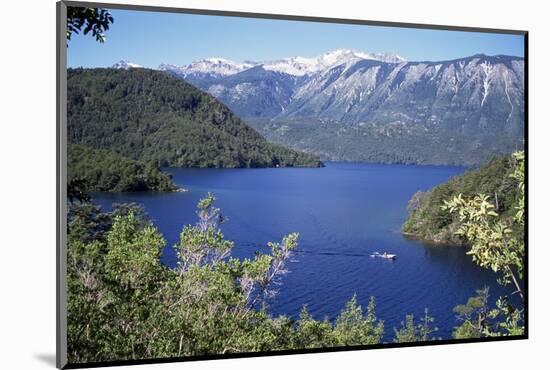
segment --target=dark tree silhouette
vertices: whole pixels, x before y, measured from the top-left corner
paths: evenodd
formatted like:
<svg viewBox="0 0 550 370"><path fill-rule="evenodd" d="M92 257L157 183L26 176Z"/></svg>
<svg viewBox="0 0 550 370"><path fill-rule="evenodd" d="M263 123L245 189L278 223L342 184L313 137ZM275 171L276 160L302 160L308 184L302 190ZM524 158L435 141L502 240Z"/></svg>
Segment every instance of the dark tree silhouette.
<svg viewBox="0 0 550 370"><path fill-rule="evenodd" d="M67 185L67 196L68 200L72 203L76 201L83 203L85 202L89 202L91 199L86 189L87 187L86 180L81 178L76 178L69 181Z"/></svg>
<svg viewBox="0 0 550 370"><path fill-rule="evenodd" d="M96 40L102 44L105 40L105 36L104 32L108 30L110 25L114 22L113 18L107 9L98 8L76 7L67 7L67 40L71 39L72 34L78 34L82 31L86 35L91 32L92 36L94 36Z"/></svg>

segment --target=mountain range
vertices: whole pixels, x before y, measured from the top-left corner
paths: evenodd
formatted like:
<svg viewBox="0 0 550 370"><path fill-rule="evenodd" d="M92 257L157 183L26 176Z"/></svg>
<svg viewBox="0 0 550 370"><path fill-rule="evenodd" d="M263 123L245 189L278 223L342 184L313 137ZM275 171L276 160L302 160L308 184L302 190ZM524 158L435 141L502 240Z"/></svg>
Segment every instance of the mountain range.
<svg viewBox="0 0 550 370"><path fill-rule="evenodd" d="M447 61L408 61L393 53L380 54L366 53L349 49L338 49L313 58L297 57L261 62L247 61L240 63L220 58L203 59L184 66L161 64L158 69L184 80L219 99L241 118L254 127L269 140L320 155L323 159L434 164L478 164L493 156L509 152L523 146L524 118L524 59L519 57L499 55L491 56L480 54Z"/></svg>

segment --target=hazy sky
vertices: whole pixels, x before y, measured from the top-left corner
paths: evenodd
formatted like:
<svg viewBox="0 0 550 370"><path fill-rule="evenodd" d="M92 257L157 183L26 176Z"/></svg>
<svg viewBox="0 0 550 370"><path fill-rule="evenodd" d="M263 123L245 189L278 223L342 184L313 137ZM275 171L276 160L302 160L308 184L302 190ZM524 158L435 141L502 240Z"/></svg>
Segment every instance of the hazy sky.
<svg viewBox="0 0 550 370"><path fill-rule="evenodd" d="M430 61L454 59L479 53L491 55L501 54L524 56L523 36L514 35L416 29L276 20L134 11L113 10L114 23L106 34L106 42L100 45L91 36L73 35L68 47L68 66L73 67L107 67L122 59L155 68L162 63L183 65L202 58L221 57L235 61L252 60L256 61L276 59L298 55L312 57L334 49L349 48L367 52L394 52L410 61Z"/></svg>

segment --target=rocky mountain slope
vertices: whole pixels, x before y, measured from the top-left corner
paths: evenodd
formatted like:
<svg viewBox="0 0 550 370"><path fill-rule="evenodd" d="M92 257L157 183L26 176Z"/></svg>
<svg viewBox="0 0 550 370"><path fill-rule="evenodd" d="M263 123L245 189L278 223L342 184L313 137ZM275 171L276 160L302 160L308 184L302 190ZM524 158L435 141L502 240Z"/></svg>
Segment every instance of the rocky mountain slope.
<svg viewBox="0 0 550 370"><path fill-rule="evenodd" d="M272 61L239 63L217 58L207 59L185 66L161 65L159 69L183 79L216 97L270 140L321 155L324 159L443 164L478 164L493 156L508 153L523 146L524 120L524 61L521 57L476 55L448 61L407 61L394 54L371 54L342 48L313 58L295 57Z"/></svg>

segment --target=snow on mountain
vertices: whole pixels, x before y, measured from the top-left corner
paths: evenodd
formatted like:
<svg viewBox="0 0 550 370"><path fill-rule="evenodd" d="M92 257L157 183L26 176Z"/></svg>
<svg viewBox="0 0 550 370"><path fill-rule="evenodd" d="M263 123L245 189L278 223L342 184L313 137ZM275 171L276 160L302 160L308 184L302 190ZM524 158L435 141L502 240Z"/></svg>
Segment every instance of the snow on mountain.
<svg viewBox="0 0 550 370"><path fill-rule="evenodd" d="M296 76L300 76L307 75L327 70L340 65L353 63L362 60L376 60L388 63L399 63L406 60L398 55L392 53L376 54L366 53L350 49L338 49L323 54L319 56L312 58L297 57L287 58L275 61L270 61L262 63L262 68L269 70L288 74Z"/></svg>
<svg viewBox="0 0 550 370"><path fill-rule="evenodd" d="M197 74L217 76L225 76L241 72L254 66L254 64L250 62L237 63L223 58L208 58L196 61L195 61L188 65L183 66L179 66L168 64L161 64L158 69L161 70L173 72L184 77L191 75Z"/></svg>
<svg viewBox="0 0 550 370"><path fill-rule="evenodd" d="M232 75L260 65L264 70L285 73L294 76L302 76L312 74L332 68L339 65L352 63L361 60L376 60L388 63L399 63L405 61L405 59L393 53L375 54L377 53L366 53L350 49L337 49L312 58L298 56L277 60L257 62L251 61L245 61L241 63L222 58L208 58L195 61L187 65L179 66L171 64L161 64L158 69L170 72L185 78L189 76L205 76L216 77Z"/></svg>
<svg viewBox="0 0 550 370"><path fill-rule="evenodd" d="M324 119L344 123L376 122L382 124L430 124L468 131L497 129L499 122L503 122L510 135L516 135L522 131L523 59L517 57L476 55L455 60L431 62L406 62L396 54L369 54L347 49L338 49L313 58L296 57L257 64L240 72L216 77L209 75L197 75L184 77L187 81L217 97L242 118L282 120L295 119Z"/></svg>
<svg viewBox="0 0 550 370"><path fill-rule="evenodd" d="M490 56L481 54L450 60L413 62L391 53L377 54L348 49L338 49L310 58L300 56L261 62L246 61L240 63L220 58L203 59L184 66L162 64L157 68L185 80L200 89L213 95L240 117L259 126L261 133L284 143L291 143L284 133L294 123L299 124L291 135L298 149L317 150L326 146L323 137L332 137L334 126L345 130L364 126L372 131L363 133L369 138L389 138L403 134L404 145L410 145L409 137L426 140L417 154L425 160L421 153L432 139L438 145L449 142L451 137L457 144L466 141L473 143L469 150L482 150L494 154L498 144L511 150L522 142L524 125L524 74L525 66L523 58L503 55ZM351 160L357 159L353 154L343 155L341 148L357 141L358 153L371 144L355 138L331 152L327 149L324 155L333 158ZM312 137L309 130L302 130L300 124L330 121L331 125L319 125ZM133 63L121 61L112 68L134 68L139 66ZM385 148L375 147L370 152L383 152ZM450 157L461 154L455 150Z"/></svg>
<svg viewBox="0 0 550 370"><path fill-rule="evenodd" d="M132 68L143 68L141 65L127 61L123 60L120 60L120 61L114 64L113 64L111 68L116 69L127 69L125 70Z"/></svg>
<svg viewBox="0 0 550 370"><path fill-rule="evenodd" d="M491 56L474 56L451 61L431 62L388 63L364 60L348 66L339 66L313 76L297 86L284 112L279 113L276 119L315 117L349 123L372 122L388 124L397 123L409 125L431 124L452 129L482 131L507 130L507 134L513 135L520 134L523 127L523 60L517 57Z"/></svg>
<svg viewBox="0 0 550 370"><path fill-rule="evenodd" d="M431 62L407 62L398 55L389 53L382 54L368 53L350 49L337 49L309 59L299 56L272 61L239 63L220 58L203 59L181 67L164 64L158 68L175 75L218 98L242 118L283 120L292 119L323 119L346 123L375 122L382 124L432 124L465 131L495 129L499 122L503 122L510 135L521 133L523 112L522 100L524 85L523 77L524 60L517 57L476 55L455 60ZM137 65L127 62L119 62L118 68L131 68Z"/></svg>

